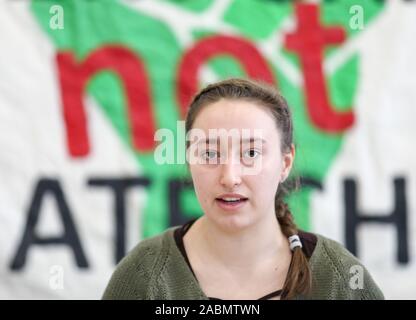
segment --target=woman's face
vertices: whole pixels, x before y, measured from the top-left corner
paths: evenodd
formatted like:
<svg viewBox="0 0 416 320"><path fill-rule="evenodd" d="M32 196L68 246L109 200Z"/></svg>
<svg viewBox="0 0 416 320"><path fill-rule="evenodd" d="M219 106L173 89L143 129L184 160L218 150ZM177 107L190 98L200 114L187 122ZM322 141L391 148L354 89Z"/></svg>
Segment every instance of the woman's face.
<svg viewBox="0 0 416 320"><path fill-rule="evenodd" d="M191 142L191 146L199 146L195 154L199 162L192 161L189 166L196 194L205 215L209 219L223 229L230 231L236 231L254 224L262 219L269 219L275 216L274 199L280 180L288 176L293 162L294 154L294 149L286 155L281 155L281 134L267 108L259 104L242 100L229 100L223 99L215 103L203 107L196 117L192 129L196 129L205 135L203 140ZM248 199L232 207L218 198L223 198L225 194L234 194L240 195ZM256 142L244 141L246 137L263 138ZM205 138L209 138L210 142L205 142ZM211 141L212 137L218 141Z"/></svg>

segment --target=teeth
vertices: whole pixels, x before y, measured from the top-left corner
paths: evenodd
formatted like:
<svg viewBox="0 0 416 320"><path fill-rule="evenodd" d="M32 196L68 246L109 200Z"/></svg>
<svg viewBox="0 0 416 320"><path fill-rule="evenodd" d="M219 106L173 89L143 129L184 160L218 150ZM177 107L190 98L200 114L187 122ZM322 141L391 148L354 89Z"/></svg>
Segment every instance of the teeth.
<svg viewBox="0 0 416 320"><path fill-rule="evenodd" d="M246 200L246 198L219 198L222 200L228 202L237 202Z"/></svg>

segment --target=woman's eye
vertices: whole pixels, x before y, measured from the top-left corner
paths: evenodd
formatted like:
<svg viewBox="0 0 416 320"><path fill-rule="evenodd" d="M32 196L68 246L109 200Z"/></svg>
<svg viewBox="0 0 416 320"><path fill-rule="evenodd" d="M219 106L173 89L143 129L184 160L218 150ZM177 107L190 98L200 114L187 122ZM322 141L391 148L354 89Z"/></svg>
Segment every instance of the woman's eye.
<svg viewBox="0 0 416 320"><path fill-rule="evenodd" d="M204 153L203 151L202 157L205 159L213 159L213 158L216 154L216 152L214 151L205 151Z"/></svg>
<svg viewBox="0 0 416 320"><path fill-rule="evenodd" d="M245 155L246 155L251 159L252 159L256 158L258 154L260 154L257 150L251 149L249 151L248 149L245 153Z"/></svg>

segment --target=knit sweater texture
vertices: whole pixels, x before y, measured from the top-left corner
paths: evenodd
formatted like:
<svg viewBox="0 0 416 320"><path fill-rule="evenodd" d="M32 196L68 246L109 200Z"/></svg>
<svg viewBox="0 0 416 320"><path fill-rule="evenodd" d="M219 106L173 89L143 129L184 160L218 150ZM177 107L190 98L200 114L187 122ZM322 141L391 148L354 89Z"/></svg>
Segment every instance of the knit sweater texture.
<svg viewBox="0 0 416 320"><path fill-rule="evenodd" d="M169 228L159 235L142 240L120 261L111 277L103 295L103 299L144 300L208 300L207 296L202 290L175 242L173 233L177 226ZM347 299L364 300L384 299L383 294L367 270L360 261L339 243L323 236L315 233L317 239L316 246L309 260L312 274L312 290L307 296L301 295L296 296L295 300L312 299L326 300L330 299L343 300ZM358 277L362 276L362 282Z"/></svg>

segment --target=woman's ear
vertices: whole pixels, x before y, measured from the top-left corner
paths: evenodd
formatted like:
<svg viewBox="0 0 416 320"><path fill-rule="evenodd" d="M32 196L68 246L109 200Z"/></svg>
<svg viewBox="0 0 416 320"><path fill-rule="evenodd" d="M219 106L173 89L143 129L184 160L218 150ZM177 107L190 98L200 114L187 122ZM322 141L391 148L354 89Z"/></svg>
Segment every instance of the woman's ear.
<svg viewBox="0 0 416 320"><path fill-rule="evenodd" d="M283 182L289 176L291 169L293 165L295 154L295 148L293 144L292 143L290 151L284 154L283 155L283 167L281 177L281 182Z"/></svg>

